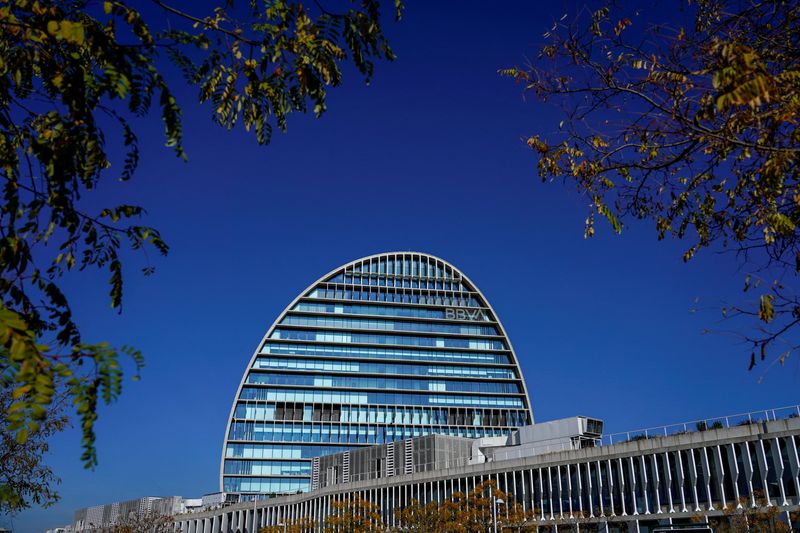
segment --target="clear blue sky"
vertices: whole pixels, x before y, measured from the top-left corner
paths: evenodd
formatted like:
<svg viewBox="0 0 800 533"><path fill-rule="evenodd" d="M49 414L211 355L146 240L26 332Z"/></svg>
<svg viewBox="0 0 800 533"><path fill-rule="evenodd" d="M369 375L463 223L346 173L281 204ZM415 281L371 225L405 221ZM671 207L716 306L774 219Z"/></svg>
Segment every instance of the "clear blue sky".
<svg viewBox="0 0 800 533"><path fill-rule="evenodd" d="M87 339L138 346L148 359L142 382L127 382L120 402L102 410L96 431L101 463L94 472L81 469L79 433L69 430L55 439L48 460L62 479L61 502L49 510L31 509L12 520L17 533L28 533L71 522L75 508L150 495L198 496L218 489L219 460L228 413L245 366L269 325L296 294L328 270L360 256L391 250L420 250L445 258L467 273L495 307L521 360L537 421L582 414L603 418L608 432L798 403L798 364L768 373L765 384L757 384L758 372L747 373L747 349L724 335L701 335L703 328L720 327L717 311L689 314L695 296L708 308L740 289L742 282L730 256L702 254L689 265L682 264L680 243L657 241L651 224L634 224L619 238L602 224L595 239L582 239L586 201L559 183L542 184L536 175L534 157L521 140L531 133L553 133L560 119L556 110L522 98L520 87L496 74L496 69L524 62L563 7L554 2L450 3L410 2L403 23L386 28L399 58L392 64L377 64L374 82L367 88L350 70L343 86L330 94L329 111L322 120L291 116L288 135L277 135L271 147L260 147L242 131L229 132L213 127L191 90L179 89L179 100L185 110L188 163L179 162L162 145L161 129L153 120L140 123L144 160L134 180L124 185L110 181L99 192L101 199L140 203L149 209L148 223L159 228L173 249L168 259L154 259L158 272L148 280L129 270L122 316L109 311L104 276L80 274L66 284Z"/></svg>

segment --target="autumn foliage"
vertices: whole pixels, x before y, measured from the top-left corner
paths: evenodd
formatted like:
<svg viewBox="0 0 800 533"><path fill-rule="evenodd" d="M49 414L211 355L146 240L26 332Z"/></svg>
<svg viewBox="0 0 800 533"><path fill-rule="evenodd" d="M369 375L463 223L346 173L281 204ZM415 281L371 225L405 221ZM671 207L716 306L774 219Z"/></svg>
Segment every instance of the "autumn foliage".
<svg viewBox="0 0 800 533"><path fill-rule="evenodd" d="M642 219L651 223L659 240L669 236L686 241L683 258L687 262L703 249L734 251L738 264L752 274L745 279L745 297L724 305L725 317L749 318L741 335L752 348L750 368L760 359L783 363L799 345L794 328L800 323L800 298L796 292L800 263L800 53L800 3L787 1L701 0L697 2L674 1L642 10L638 4L607 3L598 10L565 15L544 34L546 41L532 64L500 71L524 85L526 92L539 100L561 106L564 115L559 124L540 124L526 142L537 158L538 173L542 180L559 179L576 188L590 208L585 221L585 236L594 236L597 217L607 220L614 232L621 232L628 219ZM666 24L665 10L672 12Z"/></svg>

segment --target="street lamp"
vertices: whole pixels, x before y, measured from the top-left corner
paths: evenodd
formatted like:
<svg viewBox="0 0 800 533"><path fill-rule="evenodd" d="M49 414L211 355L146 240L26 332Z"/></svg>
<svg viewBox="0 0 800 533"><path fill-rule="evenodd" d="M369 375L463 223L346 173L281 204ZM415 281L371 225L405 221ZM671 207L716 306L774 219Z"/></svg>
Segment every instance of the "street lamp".
<svg viewBox="0 0 800 533"><path fill-rule="evenodd" d="M497 506L505 503L503 499L497 498L492 494L492 506L493 528L493 533L497 533Z"/></svg>

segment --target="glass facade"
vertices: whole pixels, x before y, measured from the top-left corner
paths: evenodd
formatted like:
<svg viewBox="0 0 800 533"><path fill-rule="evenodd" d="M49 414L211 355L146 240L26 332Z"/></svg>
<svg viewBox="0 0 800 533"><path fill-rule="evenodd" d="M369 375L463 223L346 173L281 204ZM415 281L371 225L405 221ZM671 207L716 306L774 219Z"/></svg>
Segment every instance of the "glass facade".
<svg viewBox="0 0 800 533"><path fill-rule="evenodd" d="M533 422L528 397L515 354L493 310L474 285L451 264L427 254L400 252L362 258L331 272L303 292L272 325L245 372L233 406L222 455L221 490L234 493L275 495L310 490L311 458L363 446L422 436L433 433L474 438L506 435L513 429Z"/></svg>

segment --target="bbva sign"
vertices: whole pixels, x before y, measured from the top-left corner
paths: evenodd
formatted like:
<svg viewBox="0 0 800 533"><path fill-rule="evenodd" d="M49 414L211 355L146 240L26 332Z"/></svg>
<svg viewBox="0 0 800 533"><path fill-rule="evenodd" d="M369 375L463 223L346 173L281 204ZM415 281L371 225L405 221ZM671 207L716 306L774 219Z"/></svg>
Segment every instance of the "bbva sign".
<svg viewBox="0 0 800 533"><path fill-rule="evenodd" d="M445 308L445 319L464 320L487 320L487 317L482 309L454 308Z"/></svg>

